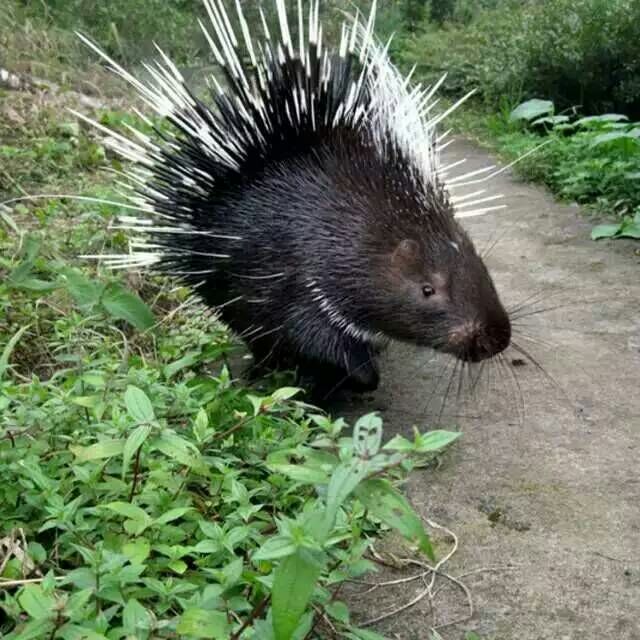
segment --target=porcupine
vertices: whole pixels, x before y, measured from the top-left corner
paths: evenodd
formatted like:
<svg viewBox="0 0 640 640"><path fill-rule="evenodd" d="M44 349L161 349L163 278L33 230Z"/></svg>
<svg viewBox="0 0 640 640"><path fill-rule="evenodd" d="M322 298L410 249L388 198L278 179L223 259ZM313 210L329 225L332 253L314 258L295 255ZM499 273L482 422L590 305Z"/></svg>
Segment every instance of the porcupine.
<svg viewBox="0 0 640 640"><path fill-rule="evenodd" d="M172 61L158 48L160 60L146 67L150 77L146 83L136 79L84 37L80 36L135 88L148 106L173 126L171 134L157 128L154 140L132 128L128 138L89 121L109 135L105 143L134 165L126 173L130 208L139 209L139 215L120 218L121 227L140 235L131 240L130 254L98 256L113 268L150 268L178 277L195 290L247 344L258 366L295 369L319 396L341 387L360 391L373 390L379 385L378 346L391 338L428 347L474 362L494 357L510 344L511 324L484 263L456 218L480 214L494 208L482 191L455 199L449 188L484 180L478 170L452 179L438 161L444 135L437 138L436 127L450 110L432 116L433 98L440 85L410 88L410 79L399 72L373 34L375 1L368 20L345 23L339 48L331 52L324 47L318 0L305 13L299 0L295 37L292 33L285 0L274 0L279 24L273 33L261 10L263 35L258 40L251 34L240 3L236 0L236 30L222 0L203 0L212 25L199 23L225 79L211 78L211 107L195 96Z"/></svg>

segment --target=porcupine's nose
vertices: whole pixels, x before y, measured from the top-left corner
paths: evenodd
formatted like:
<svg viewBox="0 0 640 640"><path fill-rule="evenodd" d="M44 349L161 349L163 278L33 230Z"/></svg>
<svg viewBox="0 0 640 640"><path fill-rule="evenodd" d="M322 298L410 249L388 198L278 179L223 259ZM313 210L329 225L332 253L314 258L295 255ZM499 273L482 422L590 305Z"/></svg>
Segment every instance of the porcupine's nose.
<svg viewBox="0 0 640 640"><path fill-rule="evenodd" d="M448 350L461 360L471 362L479 362L494 357L503 351L509 346L511 338L511 325L506 313L504 317L486 322L466 322L449 333Z"/></svg>

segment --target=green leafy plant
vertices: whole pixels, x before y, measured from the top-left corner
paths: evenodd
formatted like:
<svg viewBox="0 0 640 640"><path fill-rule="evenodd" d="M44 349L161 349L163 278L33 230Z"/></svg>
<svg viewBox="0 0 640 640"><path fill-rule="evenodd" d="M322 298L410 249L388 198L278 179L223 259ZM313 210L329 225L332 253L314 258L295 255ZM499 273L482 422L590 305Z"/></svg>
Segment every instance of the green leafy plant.
<svg viewBox="0 0 640 640"><path fill-rule="evenodd" d="M579 116L574 109L558 114L552 101L538 99L531 99L513 107L507 105L497 114L476 105L466 109L455 117L458 127L501 152L509 159L518 159L537 148L536 152L517 163L515 170L526 179L542 182L562 199L581 203L598 214L618 218L614 222L598 225L593 229L592 238L637 238L638 215L640 211L640 184L638 168L640 161L640 123L631 121L626 115L613 113L594 116Z"/></svg>
<svg viewBox="0 0 640 640"><path fill-rule="evenodd" d="M600 208L610 207L610 212L617 212L621 218L620 222L596 226L592 232L592 239L608 237L640 238L640 190L637 179L640 175L634 168L640 160L640 123L633 123L623 114L609 114L576 118L565 115L555 116L553 102L533 100L520 105L511 114L511 121L524 120L529 122L531 127L543 126L550 136L550 140L562 155L562 161L555 167L552 180L561 196L583 202L598 202Z"/></svg>
<svg viewBox="0 0 640 640"><path fill-rule="evenodd" d="M90 279L77 269L63 269L61 277L54 274L54 265L49 265L44 261L38 259L42 241L41 237L34 234L25 236L23 249L16 264L10 260L2 259L0 263L8 269L8 276L3 286L9 289L19 289L39 293L65 288L79 307L89 313L99 311L114 319L127 321L139 330L149 329L155 322L153 314L147 305L134 293L126 289L121 283L115 282L105 283Z"/></svg>
<svg viewBox="0 0 640 640"><path fill-rule="evenodd" d="M383 526L395 528L421 553L434 557L427 531L395 483L416 463L453 442L460 434L439 431L416 435L412 441L398 436L382 447L382 420L373 414L357 421L352 438L344 435L346 423L308 412L307 406L295 399L298 390L285 387L265 396L255 396L233 385L225 368L218 378L197 378L177 386L165 383L157 370L131 369L119 378L97 362L82 376L67 373L65 385L41 382L34 397L34 385L5 380L0 388L4 400L0 508L6 536L20 535L28 544L7 563L1 579L20 585L25 574L47 576L36 584L25 583L13 594L5 590L0 604L9 620L6 638L159 637L230 638L252 629L247 637L271 637L280 640L305 636L321 616L328 616L338 629L357 634L345 604L336 599L341 582L374 568L365 556L370 540ZM37 426L38 415L52 415L47 426Z"/></svg>
<svg viewBox="0 0 640 640"><path fill-rule="evenodd" d="M591 234L592 239L596 240L604 238L625 238L640 239L640 211L633 217L625 216L621 222L612 224L604 224L594 227Z"/></svg>

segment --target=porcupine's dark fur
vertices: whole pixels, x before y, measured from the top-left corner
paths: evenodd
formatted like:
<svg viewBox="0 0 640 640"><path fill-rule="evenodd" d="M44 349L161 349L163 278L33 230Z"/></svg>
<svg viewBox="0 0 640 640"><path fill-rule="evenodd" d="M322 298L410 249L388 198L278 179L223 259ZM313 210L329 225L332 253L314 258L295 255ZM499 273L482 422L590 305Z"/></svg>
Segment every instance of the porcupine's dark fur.
<svg viewBox="0 0 640 640"><path fill-rule="evenodd" d="M116 141L116 150L143 167L145 175L132 173L135 189L133 199L149 218L135 227L147 236L130 258L111 257L113 266L150 266L177 276L193 287L209 305L220 308L222 319L247 342L258 366L297 368L312 379L321 394L341 385L360 390L374 389L379 384L375 345L391 337L453 353L461 359L478 361L501 352L510 341L510 324L486 268L454 216L454 207L436 168L416 166L436 157L436 140L426 120L423 143L434 147L421 156L398 131L399 122L386 122L394 109L374 92L405 89L397 108L407 108L414 128L416 100L406 90L365 27L353 38L345 31L341 53L326 56L313 32L318 29L317 6L312 2L308 44L295 51L287 27L281 27L281 43L265 39L261 61L247 72L238 70L235 39L220 0L205 0L219 42L213 49L225 72L227 89L213 91L214 109L207 108L188 91L170 61L156 67L149 102L173 124L177 132L162 143ZM176 103L167 110L165 97ZM282 21L285 5L277 7Z"/></svg>

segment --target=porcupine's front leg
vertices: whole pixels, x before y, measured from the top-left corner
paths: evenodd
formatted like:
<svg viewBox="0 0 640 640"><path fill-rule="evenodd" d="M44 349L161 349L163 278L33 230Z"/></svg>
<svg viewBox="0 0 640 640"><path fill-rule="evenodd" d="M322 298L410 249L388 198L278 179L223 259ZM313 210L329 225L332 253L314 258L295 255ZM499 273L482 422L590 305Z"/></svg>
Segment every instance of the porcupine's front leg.
<svg viewBox="0 0 640 640"><path fill-rule="evenodd" d="M310 389L313 402L322 403L341 391L350 391L361 393L373 391L377 389L379 382L379 371L376 355L372 345L348 338L341 345L340 356L337 363L315 359L306 359L300 362L298 368L298 376L301 384Z"/></svg>

